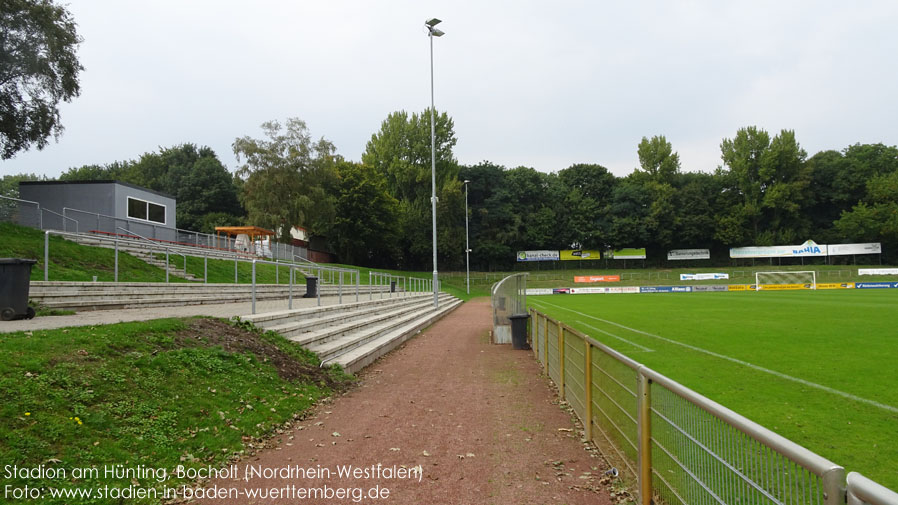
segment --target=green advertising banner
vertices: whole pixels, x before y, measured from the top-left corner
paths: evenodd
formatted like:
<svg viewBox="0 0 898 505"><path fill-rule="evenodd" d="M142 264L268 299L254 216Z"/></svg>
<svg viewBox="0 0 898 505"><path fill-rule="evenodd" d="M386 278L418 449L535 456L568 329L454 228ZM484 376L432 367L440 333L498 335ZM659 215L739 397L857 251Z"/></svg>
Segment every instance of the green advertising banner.
<svg viewBox="0 0 898 505"><path fill-rule="evenodd" d="M612 259L646 259L646 248L622 248L624 249L615 250L609 253Z"/></svg>

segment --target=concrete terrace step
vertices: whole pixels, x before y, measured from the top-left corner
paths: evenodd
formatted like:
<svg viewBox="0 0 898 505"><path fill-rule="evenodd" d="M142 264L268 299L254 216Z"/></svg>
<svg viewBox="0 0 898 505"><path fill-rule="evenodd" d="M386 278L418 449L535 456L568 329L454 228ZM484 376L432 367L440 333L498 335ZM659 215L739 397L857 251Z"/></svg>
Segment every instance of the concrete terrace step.
<svg viewBox="0 0 898 505"><path fill-rule="evenodd" d="M397 328L417 320L422 317L433 313L432 303L426 301L409 308L403 308L360 321L347 324L340 328L329 329L321 332L316 332L311 336L314 340L305 347L309 350L316 353L322 361L328 361L387 334Z"/></svg>
<svg viewBox="0 0 898 505"><path fill-rule="evenodd" d="M217 259L233 259L236 252L208 247L185 244L168 244L164 242L150 243L142 239L134 239L118 237L118 248L120 252L126 252L132 254L164 253L164 248L168 247L173 251L201 257L205 256ZM107 239L88 234L80 234L78 235L65 235L66 239L86 246L110 248L115 248L115 243ZM241 258L253 258L248 255L240 254Z"/></svg>
<svg viewBox="0 0 898 505"><path fill-rule="evenodd" d="M266 329L270 329L277 332L286 337L292 337L321 330L335 326L341 326L356 320L378 315L384 312L421 303L431 299L429 296L415 296L415 297L396 299L383 303L367 302L361 303L357 309L330 313L322 313L311 315L301 319L283 320L273 325L265 325Z"/></svg>
<svg viewBox="0 0 898 505"><path fill-rule="evenodd" d="M340 342L353 342L358 340L358 333L381 327L385 324L393 324L421 310L429 310L432 306L432 300L424 299L411 304L397 304L372 311L367 309L364 314L346 318L345 322L310 331L303 332L287 337L291 340L315 352L324 359L343 346Z"/></svg>
<svg viewBox="0 0 898 505"><path fill-rule="evenodd" d="M422 329L432 324L459 306L462 302L455 298L442 304L437 311L432 310L378 337L370 339L342 354L338 355L334 358L322 364L340 364L348 373L354 373L362 369L383 355L394 349L413 336Z"/></svg>
<svg viewBox="0 0 898 505"><path fill-rule="evenodd" d="M244 302L249 301L252 296L252 286L247 284L127 283L107 283L47 282L33 281L30 288L30 298L49 308L81 310L94 310L148 307ZM290 293L290 286L281 284L256 284L256 300L288 299ZM338 287L327 285L320 288L322 296L335 296L338 291ZM299 299L306 293L305 285L293 285L293 297ZM343 302L352 302L355 295L354 289L350 294L344 287ZM364 285L360 290L360 299L372 288Z"/></svg>

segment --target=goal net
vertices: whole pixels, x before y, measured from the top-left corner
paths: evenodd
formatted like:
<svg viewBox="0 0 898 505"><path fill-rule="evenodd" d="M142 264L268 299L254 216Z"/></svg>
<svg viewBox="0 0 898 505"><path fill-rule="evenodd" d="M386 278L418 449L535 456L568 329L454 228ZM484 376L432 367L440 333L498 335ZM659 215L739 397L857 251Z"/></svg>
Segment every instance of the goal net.
<svg viewBox="0 0 898 505"><path fill-rule="evenodd" d="M764 290L785 290L816 289L816 271L777 271L775 272L756 272L756 279L755 288L757 291Z"/></svg>

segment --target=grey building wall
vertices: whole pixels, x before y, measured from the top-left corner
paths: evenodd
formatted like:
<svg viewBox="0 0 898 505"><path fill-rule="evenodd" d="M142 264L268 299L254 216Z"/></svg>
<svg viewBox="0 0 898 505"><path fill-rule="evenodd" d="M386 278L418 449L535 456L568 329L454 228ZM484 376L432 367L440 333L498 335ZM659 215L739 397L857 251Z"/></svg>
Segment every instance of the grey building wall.
<svg viewBox="0 0 898 505"><path fill-rule="evenodd" d="M114 215L115 209L114 205L116 185L113 181L85 184L48 181L42 182L20 182L19 187L20 199L38 202L41 207L62 214L64 208L77 209L88 212L110 215Z"/></svg>
<svg viewBox="0 0 898 505"><path fill-rule="evenodd" d="M176 229L176 200L172 196L118 181L31 181L19 183L20 199L38 202L42 209L47 209L58 214L63 214L70 219L64 219L45 211L43 215L44 228L53 228L74 231L74 224L71 219L78 221L78 231L96 231L121 234L127 231L149 238L175 241L177 237ZM165 223L157 223L128 217L128 197L165 206Z"/></svg>

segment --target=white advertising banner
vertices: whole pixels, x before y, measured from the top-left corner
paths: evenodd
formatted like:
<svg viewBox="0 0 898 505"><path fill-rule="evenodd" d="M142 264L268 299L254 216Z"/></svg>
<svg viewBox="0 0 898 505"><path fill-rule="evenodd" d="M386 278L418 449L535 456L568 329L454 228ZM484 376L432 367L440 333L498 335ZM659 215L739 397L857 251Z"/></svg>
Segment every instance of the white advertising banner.
<svg viewBox="0 0 898 505"><path fill-rule="evenodd" d="M827 245L819 245L809 239L804 244L798 245L768 246L743 247L730 249L730 257L735 259L742 258L759 258L782 257L810 257L827 256Z"/></svg>
<svg viewBox="0 0 898 505"><path fill-rule="evenodd" d="M554 291L550 288L527 288L526 291L526 296L552 295Z"/></svg>
<svg viewBox="0 0 898 505"><path fill-rule="evenodd" d="M828 245L828 254L832 256L846 255L869 254L879 254L882 252L881 243L861 243L859 244L844 244Z"/></svg>
<svg viewBox="0 0 898 505"><path fill-rule="evenodd" d="M729 279L729 274L725 273L700 273L696 274L680 274L680 280L708 280L725 279Z"/></svg>
<svg viewBox="0 0 898 505"><path fill-rule="evenodd" d="M898 268L877 268L875 269L858 269L858 275L898 275Z"/></svg>
<svg viewBox="0 0 898 505"><path fill-rule="evenodd" d="M517 251L517 261L521 262L524 261L556 261L560 259L560 255L558 250L535 250L531 251Z"/></svg>
<svg viewBox="0 0 898 505"><path fill-rule="evenodd" d="M710 259L710 253L709 249L682 249L678 250L669 250L667 257L668 261L681 260L689 260Z"/></svg>
<svg viewBox="0 0 898 505"><path fill-rule="evenodd" d="M608 288L598 287L588 287L584 288L571 288L570 291L571 294L603 294L607 293Z"/></svg>

